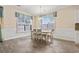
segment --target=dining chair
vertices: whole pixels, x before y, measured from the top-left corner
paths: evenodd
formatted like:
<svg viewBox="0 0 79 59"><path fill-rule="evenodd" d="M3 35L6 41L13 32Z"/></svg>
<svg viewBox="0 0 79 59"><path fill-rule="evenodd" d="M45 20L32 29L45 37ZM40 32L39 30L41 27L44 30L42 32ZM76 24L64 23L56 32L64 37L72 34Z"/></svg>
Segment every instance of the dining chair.
<svg viewBox="0 0 79 59"><path fill-rule="evenodd" d="M36 40L37 38L36 29L33 29L31 36L32 36L32 40Z"/></svg>

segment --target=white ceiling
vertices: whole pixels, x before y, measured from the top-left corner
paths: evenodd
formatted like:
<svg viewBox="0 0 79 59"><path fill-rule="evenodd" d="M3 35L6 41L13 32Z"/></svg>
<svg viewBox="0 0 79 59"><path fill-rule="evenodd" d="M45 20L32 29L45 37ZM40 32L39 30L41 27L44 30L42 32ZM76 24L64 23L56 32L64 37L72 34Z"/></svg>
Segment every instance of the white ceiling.
<svg viewBox="0 0 79 59"><path fill-rule="evenodd" d="M68 6L62 5L21 5L20 7L25 9L26 12L28 12L33 15L40 15L49 14L62 8L66 7Z"/></svg>

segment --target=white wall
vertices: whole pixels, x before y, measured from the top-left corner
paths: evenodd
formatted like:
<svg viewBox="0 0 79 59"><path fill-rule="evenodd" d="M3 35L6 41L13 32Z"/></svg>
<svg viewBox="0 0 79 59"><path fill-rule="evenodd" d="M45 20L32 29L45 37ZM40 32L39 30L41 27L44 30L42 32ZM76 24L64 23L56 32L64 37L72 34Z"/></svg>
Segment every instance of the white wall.
<svg viewBox="0 0 79 59"><path fill-rule="evenodd" d="M71 41L75 41L74 38L74 29L62 28L58 28L60 29L55 30L54 34L54 38L58 38L59 39Z"/></svg>
<svg viewBox="0 0 79 59"><path fill-rule="evenodd" d="M22 13L26 15L31 15L27 13L20 8L16 7L18 6L6 5L2 6L4 7L3 14L3 21L2 32L2 36L3 40L7 40L17 38L31 35L31 33L30 32L22 33L17 33L16 30L16 20L15 13L16 11Z"/></svg>
<svg viewBox="0 0 79 59"><path fill-rule="evenodd" d="M54 38L62 39L62 40L75 41L74 37L75 33L75 29L74 31L75 27L74 22L75 17L74 14L75 14L75 10L73 6L68 6L70 7L67 7L57 11L56 25L56 28L54 32Z"/></svg>
<svg viewBox="0 0 79 59"><path fill-rule="evenodd" d="M32 29L41 29L41 21L40 16L33 16L32 27Z"/></svg>

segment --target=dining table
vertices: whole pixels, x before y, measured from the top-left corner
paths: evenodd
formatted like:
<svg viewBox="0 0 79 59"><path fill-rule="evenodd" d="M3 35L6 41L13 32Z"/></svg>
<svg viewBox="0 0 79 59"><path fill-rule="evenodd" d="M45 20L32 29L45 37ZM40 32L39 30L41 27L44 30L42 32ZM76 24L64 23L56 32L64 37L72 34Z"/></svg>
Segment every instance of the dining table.
<svg viewBox="0 0 79 59"><path fill-rule="evenodd" d="M53 36L51 31L42 31L40 32L34 32L33 36L34 36L35 39L33 40L40 41L43 42L41 41L51 42L52 40L52 38Z"/></svg>

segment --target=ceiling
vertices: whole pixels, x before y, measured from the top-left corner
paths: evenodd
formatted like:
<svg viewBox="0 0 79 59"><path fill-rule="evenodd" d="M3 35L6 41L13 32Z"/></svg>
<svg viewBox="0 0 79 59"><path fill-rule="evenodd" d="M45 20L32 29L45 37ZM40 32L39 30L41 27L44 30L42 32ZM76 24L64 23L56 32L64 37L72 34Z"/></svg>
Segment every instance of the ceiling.
<svg viewBox="0 0 79 59"><path fill-rule="evenodd" d="M25 11L33 15L40 15L49 14L62 8L69 7L65 5L21 5L20 7L25 9Z"/></svg>

